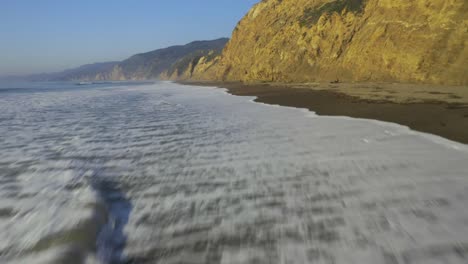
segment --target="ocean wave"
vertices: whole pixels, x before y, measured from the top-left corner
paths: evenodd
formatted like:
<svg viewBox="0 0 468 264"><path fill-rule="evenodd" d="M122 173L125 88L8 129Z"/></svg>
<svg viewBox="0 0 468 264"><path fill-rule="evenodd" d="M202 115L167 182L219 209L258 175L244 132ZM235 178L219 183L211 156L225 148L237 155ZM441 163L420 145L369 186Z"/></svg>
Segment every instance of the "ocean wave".
<svg viewBox="0 0 468 264"><path fill-rule="evenodd" d="M251 102L252 98L234 97L221 90L162 82L154 84L109 86L105 89L88 87L46 92L6 93L0 97L0 153L0 262L11 263L339 263L386 263L404 260L408 263L422 263L427 260L463 263L466 254L468 185L467 146L390 123L342 117L322 117L302 109L269 106Z"/></svg>

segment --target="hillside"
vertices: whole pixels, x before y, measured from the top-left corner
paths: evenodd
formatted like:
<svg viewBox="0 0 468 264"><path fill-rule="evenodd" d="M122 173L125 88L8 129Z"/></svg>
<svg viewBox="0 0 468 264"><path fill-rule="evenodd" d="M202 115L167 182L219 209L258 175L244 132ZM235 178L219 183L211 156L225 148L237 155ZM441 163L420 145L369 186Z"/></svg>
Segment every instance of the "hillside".
<svg viewBox="0 0 468 264"><path fill-rule="evenodd" d="M177 46L173 46L144 53L134 55L127 59L115 65L110 69L103 71L97 71L84 76L76 76L76 78L69 78L73 80L136 80L155 79L159 77L161 73L175 67L174 64L182 59L186 56L196 53L209 54L207 53L213 50L221 50L229 40L225 38L208 41L196 41L185 45Z"/></svg>
<svg viewBox="0 0 468 264"><path fill-rule="evenodd" d="M460 85L468 85L468 0L332 0L264 0L251 9L234 30L232 38L219 58L215 59L216 65L195 67L193 79L222 80L297 82L332 81L381 81Z"/></svg>

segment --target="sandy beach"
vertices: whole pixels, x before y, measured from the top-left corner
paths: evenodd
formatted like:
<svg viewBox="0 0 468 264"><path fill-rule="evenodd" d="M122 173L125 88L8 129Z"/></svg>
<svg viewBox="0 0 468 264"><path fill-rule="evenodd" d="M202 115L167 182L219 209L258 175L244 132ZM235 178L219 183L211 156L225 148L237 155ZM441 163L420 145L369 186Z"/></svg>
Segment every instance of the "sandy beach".
<svg viewBox="0 0 468 264"><path fill-rule="evenodd" d="M242 96L257 96L256 102L294 107L306 108L320 115L343 116L372 119L396 123L407 126L414 130L438 135L448 139L468 144L468 87L460 86L442 86L405 84L371 83L356 84L352 83L331 83L321 84L317 83L301 84L255 83L197 82L183 82L186 84L222 87L227 89L230 94Z"/></svg>

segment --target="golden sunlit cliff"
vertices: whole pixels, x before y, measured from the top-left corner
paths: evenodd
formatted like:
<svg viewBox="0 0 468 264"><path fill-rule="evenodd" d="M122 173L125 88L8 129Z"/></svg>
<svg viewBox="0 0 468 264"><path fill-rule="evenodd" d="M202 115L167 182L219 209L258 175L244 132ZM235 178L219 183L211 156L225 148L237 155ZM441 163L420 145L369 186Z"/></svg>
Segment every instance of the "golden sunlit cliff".
<svg viewBox="0 0 468 264"><path fill-rule="evenodd" d="M242 81L302 82L325 81L381 81L463 85L468 84L468 0L462 0L310 0L264 0L253 7L236 27L229 42L219 57L210 60L207 66L205 57L200 58L196 65L190 68L190 75L182 73L173 75L171 79Z"/></svg>

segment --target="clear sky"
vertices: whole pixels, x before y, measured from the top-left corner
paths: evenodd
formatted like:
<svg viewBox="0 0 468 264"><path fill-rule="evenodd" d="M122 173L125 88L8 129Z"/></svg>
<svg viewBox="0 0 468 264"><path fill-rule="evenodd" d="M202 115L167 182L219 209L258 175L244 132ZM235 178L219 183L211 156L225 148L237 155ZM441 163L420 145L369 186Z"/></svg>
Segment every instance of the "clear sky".
<svg viewBox="0 0 468 264"><path fill-rule="evenodd" d="M229 37L236 24L258 0L0 0L0 75L21 74L56 71L94 62L121 60L135 53L144 52L177 44L183 44L196 40L205 40L223 37Z"/></svg>

